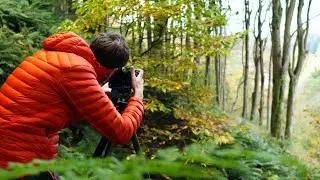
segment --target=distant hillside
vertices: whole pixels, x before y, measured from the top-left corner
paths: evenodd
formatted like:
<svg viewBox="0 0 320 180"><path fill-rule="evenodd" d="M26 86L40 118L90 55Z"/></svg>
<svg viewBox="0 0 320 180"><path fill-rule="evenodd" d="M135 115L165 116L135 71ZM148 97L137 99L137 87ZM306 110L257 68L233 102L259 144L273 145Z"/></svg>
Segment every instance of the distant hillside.
<svg viewBox="0 0 320 180"><path fill-rule="evenodd" d="M320 35L318 34L309 34L307 45L307 49L309 49L309 53L314 54L318 51L320 42Z"/></svg>

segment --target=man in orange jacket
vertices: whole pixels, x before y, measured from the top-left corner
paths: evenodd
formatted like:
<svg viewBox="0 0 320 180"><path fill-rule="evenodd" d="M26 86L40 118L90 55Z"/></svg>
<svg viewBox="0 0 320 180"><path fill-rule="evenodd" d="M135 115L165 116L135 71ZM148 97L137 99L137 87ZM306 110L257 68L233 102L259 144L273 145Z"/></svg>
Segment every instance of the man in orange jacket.
<svg viewBox="0 0 320 180"><path fill-rule="evenodd" d="M89 46L82 38L71 32L62 32L53 35L44 40L42 49L22 62L7 79L0 89L0 168L6 168L9 162L28 163L35 159L51 160L57 157L59 139L58 131L74 123L78 123L80 119L84 119L111 142L124 144L129 141L140 125L144 111L143 98L143 71L140 70L139 75L135 77L134 70L131 70L133 95L128 101L128 105L122 114L119 113L98 82L107 78L117 69L127 64L129 57L129 51L124 37L117 33L100 33Z"/></svg>

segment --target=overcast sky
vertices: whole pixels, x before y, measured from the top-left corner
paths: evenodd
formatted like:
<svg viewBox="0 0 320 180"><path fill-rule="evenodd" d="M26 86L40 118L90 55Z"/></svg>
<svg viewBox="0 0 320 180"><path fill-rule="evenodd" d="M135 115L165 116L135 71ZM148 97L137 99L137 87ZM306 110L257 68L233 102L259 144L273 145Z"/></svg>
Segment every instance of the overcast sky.
<svg viewBox="0 0 320 180"><path fill-rule="evenodd" d="M242 22L244 18L244 12L243 14L244 6L244 0L229 0L233 14L238 11L240 15L236 15L230 16L228 31L231 32L238 32L242 30ZM314 33L320 35L320 16L317 17L310 22L310 33ZM312 3L310 14L310 18L314 17L319 14L320 14L320 0L313 0ZM258 6L258 0L250 0L250 3L252 3L251 7L253 7L252 16L251 18L253 19L256 13ZM293 19L292 28L292 32L297 28L296 25L296 12ZM305 0L304 13L306 15L307 8L309 0ZM266 4L263 8L264 13L267 8L268 4L266 2ZM264 27L265 31L270 31L269 30L266 23ZM269 13L271 16L272 12L272 9L270 9ZM296 0L296 6L298 6L298 1L300 0ZM305 15L304 17L303 22L306 21L306 17ZM284 18L285 9L283 11L283 18ZM282 2L282 7L284 7L284 2ZM282 21L282 23L284 23L284 19ZM271 1L269 0L264 0L267 1ZM266 35L267 32L264 34Z"/></svg>

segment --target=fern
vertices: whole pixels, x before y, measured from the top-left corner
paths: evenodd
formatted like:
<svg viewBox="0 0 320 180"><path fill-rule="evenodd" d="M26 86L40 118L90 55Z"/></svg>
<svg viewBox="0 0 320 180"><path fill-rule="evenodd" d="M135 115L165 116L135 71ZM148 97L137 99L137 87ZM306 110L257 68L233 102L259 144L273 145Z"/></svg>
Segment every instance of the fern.
<svg viewBox="0 0 320 180"><path fill-rule="evenodd" d="M277 144L268 143L268 139L260 136L253 132L244 134L238 132L236 136L236 143L227 145L220 146L212 141L199 144L193 144L181 150L177 148L172 148L161 150L150 159L146 158L141 155L134 156L130 156L125 159L120 161L113 157L102 159L95 159L87 157L83 154L81 155L74 152L71 159L61 159L50 161L41 161L37 160L30 164L25 165L17 164L12 164L9 169L0 171L0 179L16 178L26 174L36 174L48 169L59 172L65 180L70 178L77 179L143 179L145 174L150 173L152 178L162 177L160 176L169 177L175 179L183 178L194 179L256 179L318 179L320 174L319 170L305 164L293 156L281 150L281 148L276 148ZM269 149L269 151L264 150Z"/></svg>

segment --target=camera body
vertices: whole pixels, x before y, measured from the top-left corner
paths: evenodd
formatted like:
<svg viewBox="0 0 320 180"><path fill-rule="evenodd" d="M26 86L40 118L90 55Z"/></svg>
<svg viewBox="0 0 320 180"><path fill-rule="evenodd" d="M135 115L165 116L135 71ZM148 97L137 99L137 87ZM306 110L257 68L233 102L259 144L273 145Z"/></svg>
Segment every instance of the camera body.
<svg viewBox="0 0 320 180"><path fill-rule="evenodd" d="M127 94L131 93L132 89L132 86L131 81L132 83L130 68L128 67L124 67L122 68L117 70L109 79L109 87L113 90L117 91L119 93L123 94ZM139 72L138 70L135 70L135 74L136 76L140 73Z"/></svg>
<svg viewBox="0 0 320 180"><path fill-rule="evenodd" d="M130 68L126 68L124 67L122 68L117 70L109 79L109 86L112 90L113 91L117 91L118 93L125 94L131 93L131 88L132 90L131 83L131 77Z"/></svg>

